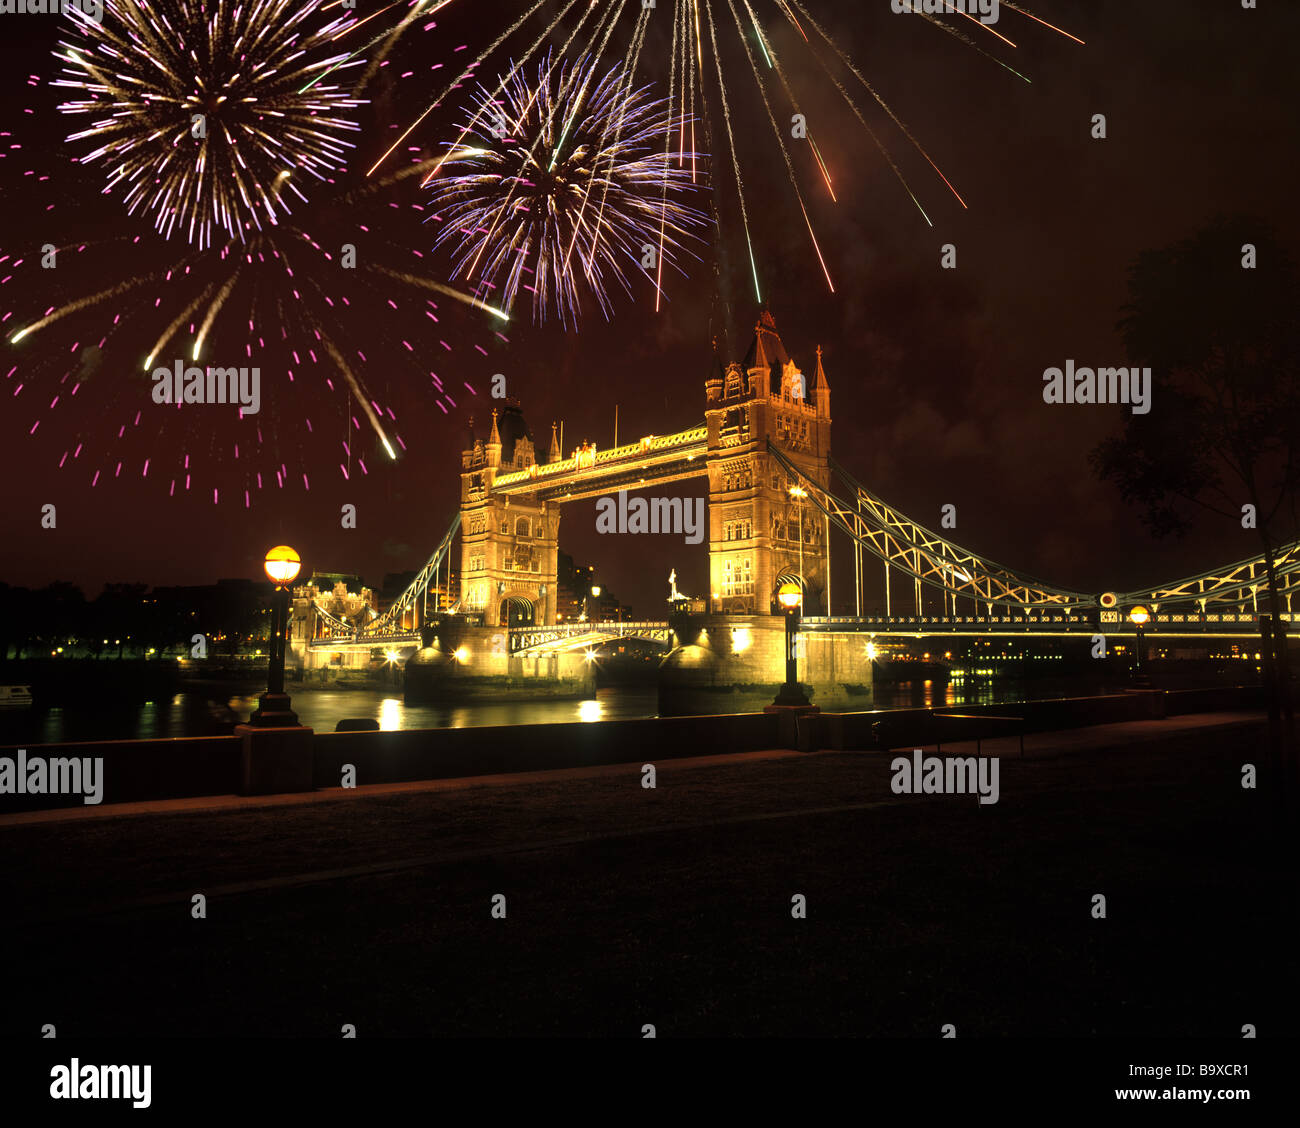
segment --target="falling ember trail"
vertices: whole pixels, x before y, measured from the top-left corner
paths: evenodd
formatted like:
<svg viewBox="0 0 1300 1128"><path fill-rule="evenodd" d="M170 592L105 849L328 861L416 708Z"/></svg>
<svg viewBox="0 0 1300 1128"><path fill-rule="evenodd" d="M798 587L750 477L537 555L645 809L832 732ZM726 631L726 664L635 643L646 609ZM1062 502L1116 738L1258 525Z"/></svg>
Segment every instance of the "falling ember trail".
<svg viewBox="0 0 1300 1128"><path fill-rule="evenodd" d="M413 286L440 293L473 308L482 310L504 321L510 321L509 314L464 292L431 279L396 271L380 266L371 267L376 271Z"/></svg>
<svg viewBox="0 0 1300 1128"><path fill-rule="evenodd" d="M373 429L392 460L396 461L396 456L376 412L373 408L367 394L343 357L331 341L326 337L324 344L335 363L348 381L356 401L364 411Z"/></svg>

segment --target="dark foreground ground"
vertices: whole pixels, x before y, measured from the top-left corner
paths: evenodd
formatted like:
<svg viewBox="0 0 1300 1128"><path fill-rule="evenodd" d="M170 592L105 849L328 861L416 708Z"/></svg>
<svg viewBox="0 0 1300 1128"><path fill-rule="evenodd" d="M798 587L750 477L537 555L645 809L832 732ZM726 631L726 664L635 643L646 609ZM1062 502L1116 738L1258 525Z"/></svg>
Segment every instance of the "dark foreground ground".
<svg viewBox="0 0 1300 1128"><path fill-rule="evenodd" d="M769 753L662 763L656 790L642 789L639 765L315 795L309 799L159 805L34 821L0 819L5 996L0 1035L29 1038L51 1022L60 1036L338 1035L348 1022L362 1035L624 1035L742 1035L938 1036L947 1023L961 1036L1238 1036L1248 1022L1264 1037L1293 1022L1297 983L1294 920L1295 861L1270 835L1266 793L1241 789L1241 764L1266 765L1262 725L1254 718L1192 717L1029 738L1023 761L1012 743L984 744L1001 757L1001 801L980 807L974 797L894 796L887 755ZM207 919L192 919L193 894L206 894ZM507 919L491 918L491 897L506 895ZM807 897L807 919L791 917L793 895ZM1093 919L1092 897L1106 896L1106 919Z"/></svg>

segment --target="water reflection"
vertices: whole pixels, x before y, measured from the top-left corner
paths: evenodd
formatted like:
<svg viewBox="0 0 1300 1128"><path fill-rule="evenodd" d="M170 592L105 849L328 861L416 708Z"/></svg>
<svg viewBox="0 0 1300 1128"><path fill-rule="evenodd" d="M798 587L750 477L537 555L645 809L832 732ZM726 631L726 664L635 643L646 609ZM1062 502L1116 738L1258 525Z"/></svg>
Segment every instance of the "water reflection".
<svg viewBox="0 0 1300 1128"><path fill-rule="evenodd" d="M437 728L485 727L622 720L657 716L659 706L657 690L651 686L607 686L588 700L481 701L409 706L391 690L292 690L292 704L302 723L318 732L332 733L341 719L362 718L376 720L383 731ZM138 705L100 702L0 713L0 745L123 739L150 739L229 734L237 723L245 723L258 704L258 693L214 687L193 689ZM966 677L948 682L927 679L874 686L870 692L826 704L830 711L991 704L1107 691L1103 686L1085 686L1072 681L1026 687L1008 679ZM700 712L753 712L770 701L770 694L737 692L712 699Z"/></svg>
<svg viewBox="0 0 1300 1128"><path fill-rule="evenodd" d="M386 698L380 703L378 719L381 731L396 731L402 729L403 711L403 701L396 698Z"/></svg>

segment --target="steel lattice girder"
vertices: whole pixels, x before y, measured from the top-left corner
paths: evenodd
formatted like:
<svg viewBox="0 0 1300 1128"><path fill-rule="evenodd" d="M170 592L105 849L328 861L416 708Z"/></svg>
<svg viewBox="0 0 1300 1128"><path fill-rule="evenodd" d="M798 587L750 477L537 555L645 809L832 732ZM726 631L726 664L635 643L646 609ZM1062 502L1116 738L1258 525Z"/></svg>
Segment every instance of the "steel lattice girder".
<svg viewBox="0 0 1300 1128"><path fill-rule="evenodd" d="M1072 604L1077 611L1097 607L1097 597L1059 589L970 552L906 517L861 485L834 458L829 460L832 469L855 490L859 502L881 527L873 529L862 516L811 479L768 443L779 464L811 488L810 496L849 536L884 561L932 587L998 604L1005 603L1021 606ZM1260 588L1267 592L1267 575L1262 555L1180 580L1117 595L1117 605L1247 603ZM1280 596L1300 593L1300 542L1293 542L1275 551L1275 572ZM957 568L971 575L970 581L949 582L944 576L956 576ZM919 568L916 562L923 556L927 567ZM1000 588L1002 596L986 594Z"/></svg>
<svg viewBox="0 0 1300 1128"><path fill-rule="evenodd" d="M1245 604L1258 591L1268 592L1268 579L1264 559L1261 555L1168 584L1121 594L1118 598L1120 604L1152 603L1202 604L1221 603ZM1300 541L1277 548L1274 554L1275 572L1279 596L1300 593Z"/></svg>
<svg viewBox="0 0 1300 1128"><path fill-rule="evenodd" d="M1095 595L1057 588L1002 566L951 542L902 514L856 482L832 459L830 467L854 488L865 511L854 509L805 474L769 441L768 449L783 468L803 484L814 504L853 540L886 563L930 587L996 605L1020 607L1045 606L1079 610L1097 606Z"/></svg>
<svg viewBox="0 0 1300 1128"><path fill-rule="evenodd" d="M437 548L414 580L384 613L361 629L359 637L363 639L379 636L389 636L403 632L393 630L393 626L426 588L428 583L442 564L460 527L462 514L457 512Z"/></svg>
<svg viewBox="0 0 1300 1128"><path fill-rule="evenodd" d="M317 615L331 631L331 638L347 637L351 638L355 632L352 625L334 615L319 604L319 596L313 604Z"/></svg>

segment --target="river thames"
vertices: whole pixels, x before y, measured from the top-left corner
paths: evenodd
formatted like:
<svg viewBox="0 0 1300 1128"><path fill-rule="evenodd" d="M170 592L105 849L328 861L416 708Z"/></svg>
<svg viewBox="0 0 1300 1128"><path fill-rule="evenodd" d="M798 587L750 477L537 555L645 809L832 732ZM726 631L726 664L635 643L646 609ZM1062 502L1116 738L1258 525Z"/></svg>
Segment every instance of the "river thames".
<svg viewBox="0 0 1300 1128"><path fill-rule="evenodd" d="M319 732L333 732L341 719L371 719L383 730L483 727L605 721L658 716L658 695L653 685L619 685L600 688L588 699L546 699L407 706L399 688L306 690L291 688L293 706L303 724ZM246 722L261 690L247 683L224 685L209 683L189 686L165 698L137 703L103 701L0 713L0 744L167 738L229 734L235 724ZM1038 682L1028 687L1012 679L981 679L958 682L928 682L878 686L852 707L861 710L987 704L1105 693L1106 687L1060 682ZM771 694L738 691L708 709L712 712L758 712L771 701Z"/></svg>

